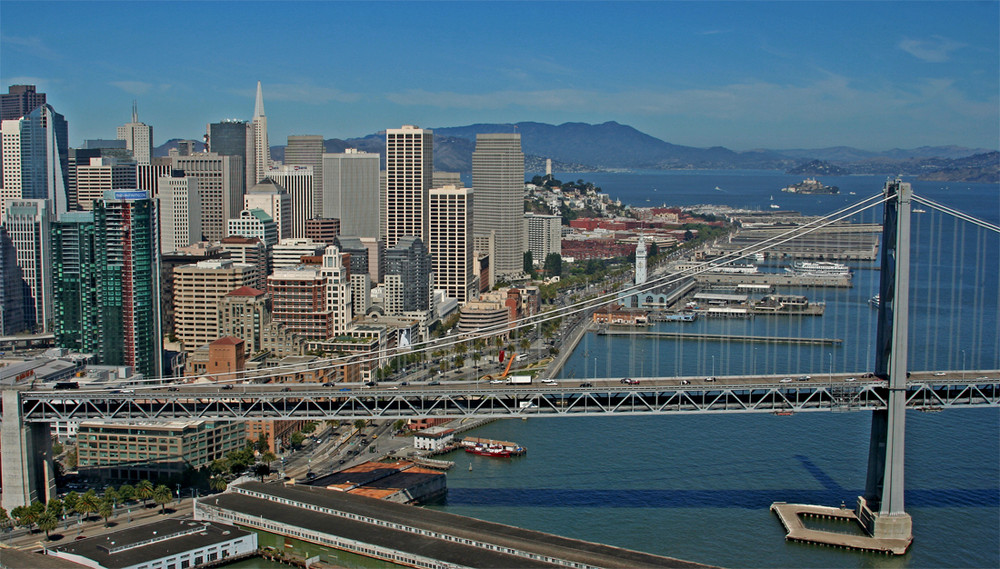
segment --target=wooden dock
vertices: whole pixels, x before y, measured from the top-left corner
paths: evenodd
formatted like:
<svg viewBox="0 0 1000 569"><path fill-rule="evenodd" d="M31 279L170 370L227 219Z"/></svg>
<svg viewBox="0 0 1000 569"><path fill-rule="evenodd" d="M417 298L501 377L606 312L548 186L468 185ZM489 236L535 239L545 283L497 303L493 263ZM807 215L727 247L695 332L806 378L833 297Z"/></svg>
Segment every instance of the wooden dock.
<svg viewBox="0 0 1000 569"><path fill-rule="evenodd" d="M876 538L865 535L858 535L819 530L808 529L801 518L806 517L852 522L861 528L861 523L855 512L851 509L777 502L771 505L770 510L776 514L787 531L786 540L790 540L853 549L903 555L913 540Z"/></svg>
<svg viewBox="0 0 1000 569"><path fill-rule="evenodd" d="M809 345L842 345L843 340L838 338L781 337L719 334L676 332L653 332L644 330L626 329L602 329L596 332L600 335L619 336L628 336L632 335L659 338L693 340L731 341L761 343L775 343Z"/></svg>

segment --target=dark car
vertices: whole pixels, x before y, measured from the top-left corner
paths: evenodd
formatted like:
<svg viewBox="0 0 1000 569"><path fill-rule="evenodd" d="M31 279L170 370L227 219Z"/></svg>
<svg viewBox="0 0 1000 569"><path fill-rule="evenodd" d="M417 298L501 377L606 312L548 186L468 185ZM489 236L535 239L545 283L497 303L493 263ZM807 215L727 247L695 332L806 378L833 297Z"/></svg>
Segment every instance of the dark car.
<svg viewBox="0 0 1000 569"><path fill-rule="evenodd" d="M291 388L289 387L285 387L281 389L281 392L290 392L291 390Z"/></svg>
<svg viewBox="0 0 1000 569"><path fill-rule="evenodd" d="M639 380L630 378L623 378L619 381L623 384L632 385L637 385L640 383Z"/></svg>
<svg viewBox="0 0 1000 569"><path fill-rule="evenodd" d="M584 382L579 385L581 387L593 387L593 383L589 382Z"/></svg>
<svg viewBox="0 0 1000 569"><path fill-rule="evenodd" d="M233 385L231 384L224 384L221 389L225 390L229 390L233 389Z"/></svg>
<svg viewBox="0 0 1000 569"><path fill-rule="evenodd" d="M428 382L428 385L433 386L440 385L440 381L436 380L431 380L433 381Z"/></svg>

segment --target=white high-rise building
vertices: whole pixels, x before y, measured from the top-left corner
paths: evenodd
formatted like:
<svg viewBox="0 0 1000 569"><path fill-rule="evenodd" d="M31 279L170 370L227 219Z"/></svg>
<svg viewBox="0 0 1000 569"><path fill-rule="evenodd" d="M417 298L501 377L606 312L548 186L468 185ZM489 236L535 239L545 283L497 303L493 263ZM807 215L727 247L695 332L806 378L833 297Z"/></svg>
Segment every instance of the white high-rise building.
<svg viewBox="0 0 1000 569"><path fill-rule="evenodd" d="M410 125L405 125L398 129L387 129L386 134L386 187L384 213L385 244L387 249L393 249L403 236L419 237L423 243L427 241L429 224L428 213L428 193L431 186L433 173L433 131Z"/></svg>
<svg viewBox="0 0 1000 569"><path fill-rule="evenodd" d="M320 273L326 280L326 308L331 317L332 330L334 335L345 332L353 317L352 294L349 268L343 264L343 256L338 247L330 245L324 251Z"/></svg>
<svg viewBox="0 0 1000 569"><path fill-rule="evenodd" d="M313 208L314 174L311 166L284 165L267 171L267 177L283 188L289 197L290 205L289 231L292 238L304 237L306 233L305 228L306 220L315 217Z"/></svg>
<svg viewBox="0 0 1000 569"><path fill-rule="evenodd" d="M173 156L172 169L183 170L186 177L197 178L199 191L201 195L202 223L201 232L205 240L218 241L225 237L227 220L238 216L243 207L243 197L245 193L242 160L239 156L221 156L214 153L203 153L183 156L179 155Z"/></svg>
<svg viewBox="0 0 1000 569"><path fill-rule="evenodd" d="M524 213L524 222L527 245L526 250L531 251L533 261L538 264L543 264L548 255L554 253L561 255L562 220L561 216L529 213Z"/></svg>
<svg viewBox="0 0 1000 569"><path fill-rule="evenodd" d="M267 213L275 223L277 230L277 238L282 239L292 237L292 204L290 196L282 185L267 177L250 189L244 197L244 210L260 209Z"/></svg>
<svg viewBox="0 0 1000 569"><path fill-rule="evenodd" d="M476 280L473 273L473 190L451 185L430 190L429 199L430 224L428 250L432 259L432 267L435 281L434 288L445 291L448 296L455 299L460 303L476 298L475 291Z"/></svg>
<svg viewBox="0 0 1000 569"><path fill-rule="evenodd" d="M290 135L287 139L287 145L285 151L284 164L290 166L311 166L313 174L313 186L310 192L312 217L319 217L323 209L323 154L325 150L324 138L320 135Z"/></svg>
<svg viewBox="0 0 1000 569"><path fill-rule="evenodd" d="M380 189L379 154L363 152L348 147L344 153L331 153L323 154L323 176L322 217L339 219L341 224L341 235L364 237L378 237L380 233L381 206Z"/></svg>
<svg viewBox="0 0 1000 569"><path fill-rule="evenodd" d="M161 253L166 254L201 241L202 224L201 219L201 199L196 178L184 176L180 171L177 176L165 176L158 179L157 188L161 225Z"/></svg>
<svg viewBox="0 0 1000 569"><path fill-rule="evenodd" d="M105 192L112 190L137 189L136 164L129 163L121 164L114 157L91 158L88 165L78 165L76 169L76 192L78 208L84 210L93 210L95 200L103 199Z"/></svg>
<svg viewBox="0 0 1000 569"><path fill-rule="evenodd" d="M306 238L293 238L281 240L272 250L272 268L276 270L280 268L293 268L301 263L302 256L316 256L323 255L326 245Z"/></svg>
<svg viewBox="0 0 1000 569"><path fill-rule="evenodd" d="M258 80L256 94L255 107L252 124L255 181L258 182L267 176L267 172L270 167L270 154L267 130L267 120L264 109L261 84Z"/></svg>
<svg viewBox="0 0 1000 569"><path fill-rule="evenodd" d="M66 120L49 105L43 104L21 118L4 120L0 126L0 135L2 147L2 173L3 185L0 189L0 218L2 218L6 200L13 199L48 199L52 201L54 215L60 215L70 210L67 191L68 165L68 126Z"/></svg>
<svg viewBox="0 0 1000 569"><path fill-rule="evenodd" d="M3 219L3 223L16 251L16 262L28 287L34 306L35 324L38 331L45 332L52 331L54 323L51 237L52 233L50 225L53 220L51 202L46 199L30 199L26 200L12 200L7 203Z"/></svg>
<svg viewBox="0 0 1000 569"><path fill-rule="evenodd" d="M132 152L135 163L142 165L147 165L151 163L153 142L152 127L138 121L137 114L137 106L133 101L132 118L131 122L117 128L117 140L126 140L126 148Z"/></svg>
<svg viewBox="0 0 1000 569"><path fill-rule="evenodd" d="M476 195L476 219L475 230L477 235L487 235L495 231L495 255L490 261L499 277L523 273L524 235L524 156L522 151L520 134L512 133L477 134L473 162L472 180Z"/></svg>

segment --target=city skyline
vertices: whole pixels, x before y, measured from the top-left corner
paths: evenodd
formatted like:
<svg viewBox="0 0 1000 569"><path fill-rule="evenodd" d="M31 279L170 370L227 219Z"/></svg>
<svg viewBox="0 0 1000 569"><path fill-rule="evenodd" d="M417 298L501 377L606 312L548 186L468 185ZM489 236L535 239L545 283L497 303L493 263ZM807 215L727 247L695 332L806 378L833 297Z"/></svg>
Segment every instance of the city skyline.
<svg viewBox="0 0 1000 569"><path fill-rule="evenodd" d="M87 138L114 138L116 127L130 120L132 100L138 100L138 119L156 129L156 146L171 138L196 138L208 123L230 118L250 120L257 81L262 81L272 143L280 144L292 134L319 134L327 138L352 138L410 123L430 128L479 123L617 121L676 145L787 149L847 145L869 150L948 144L996 149L1000 136L998 3L893 2L765 3L371 3L140 3L56 3L5 2L0 34L0 82L35 84L70 124L70 147ZM245 31L266 20L268 41L253 41ZM168 22L184 21L184 26L156 26ZM79 57L80 51L94 47L92 55Z"/></svg>

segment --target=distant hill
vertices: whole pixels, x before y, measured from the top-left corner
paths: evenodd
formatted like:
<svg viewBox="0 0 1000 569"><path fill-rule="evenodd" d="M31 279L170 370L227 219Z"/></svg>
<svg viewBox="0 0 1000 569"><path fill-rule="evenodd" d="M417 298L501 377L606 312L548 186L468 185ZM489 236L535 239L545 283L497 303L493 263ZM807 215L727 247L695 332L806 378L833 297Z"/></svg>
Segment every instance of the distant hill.
<svg viewBox="0 0 1000 569"><path fill-rule="evenodd" d="M481 133L520 132L528 171L542 171L545 159L552 159L557 172L574 172L628 169L771 169L797 172L812 169L830 173L927 175L946 168L955 177L964 173L979 178L991 176L989 160L996 151L947 146L869 151L843 146L812 149L792 149L780 150L760 149L738 152L720 146L701 148L672 144L644 133L630 126L611 121L600 124L568 123L557 125L534 122L520 122L512 124L476 124L464 126L434 128L434 165L437 170L469 173L476 135ZM326 152L340 152L349 147L384 155L385 131L351 139L326 139ZM154 155L165 156L169 147L176 147L176 139L155 148ZM272 159L284 160L284 146L272 146ZM974 155L981 157L969 164L957 164L952 161L971 159Z"/></svg>

